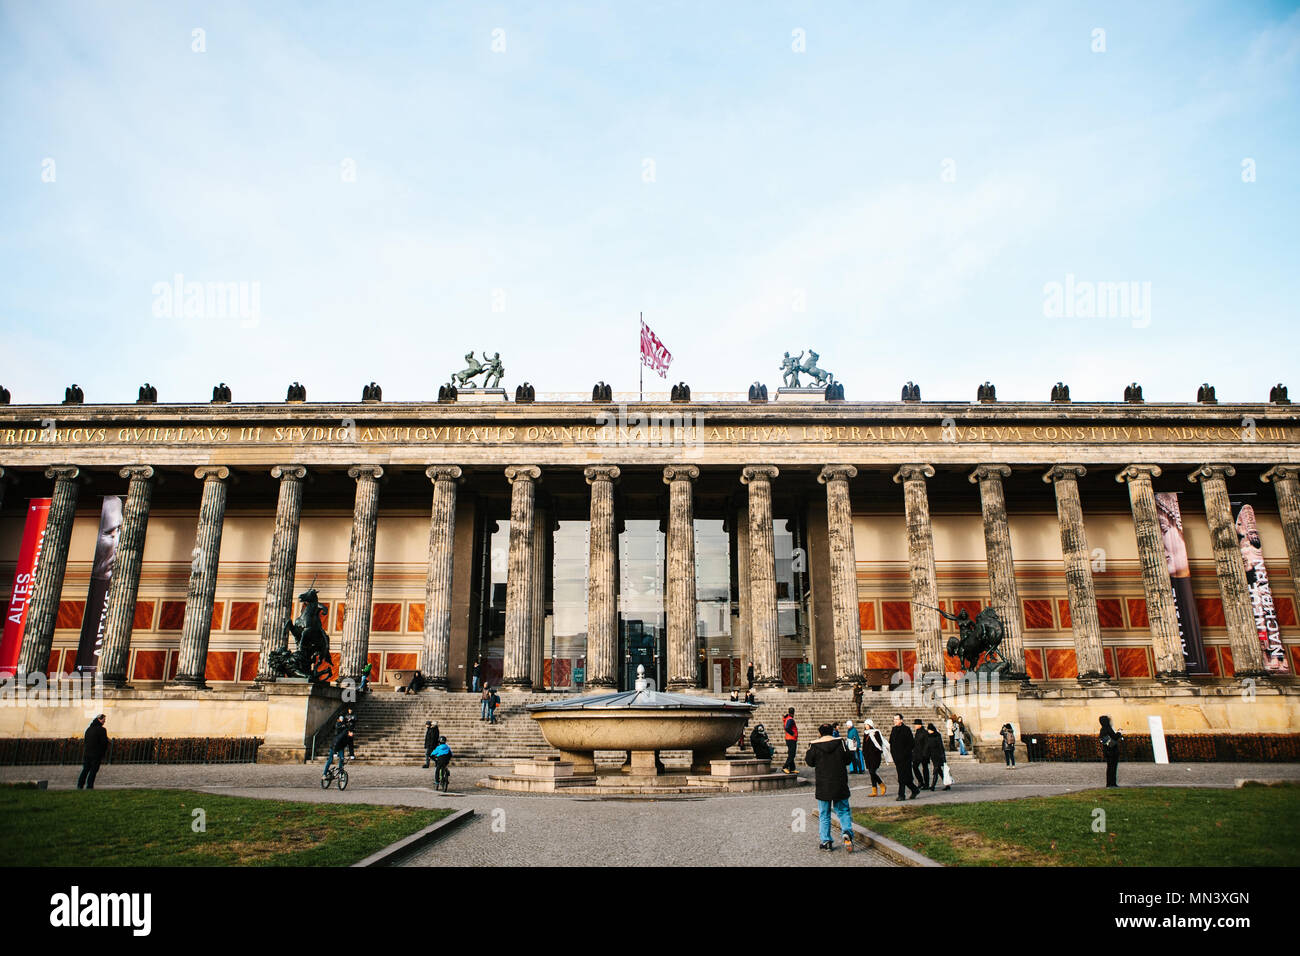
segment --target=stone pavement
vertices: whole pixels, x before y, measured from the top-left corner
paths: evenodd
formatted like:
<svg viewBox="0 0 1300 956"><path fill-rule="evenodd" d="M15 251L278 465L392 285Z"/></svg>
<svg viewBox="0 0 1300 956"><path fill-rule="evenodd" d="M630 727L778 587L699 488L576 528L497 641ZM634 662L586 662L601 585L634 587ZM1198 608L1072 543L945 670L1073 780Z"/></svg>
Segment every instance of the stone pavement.
<svg viewBox="0 0 1300 956"><path fill-rule="evenodd" d="M172 787L241 796L309 801L469 807L477 812L471 822L406 861L407 865L581 865L764 866L797 865L823 866L890 865L890 859L873 851L823 853L817 850L817 824L812 786L772 793L649 799L599 798L512 794L477 789L472 783L486 772L481 768L452 768L452 789L446 796L432 791L432 773L421 768L355 765L347 792L319 789L319 766L227 764L223 765L107 765L100 770L99 787ZM924 792L920 803L973 802L1055 794L1099 787L1105 780L1102 764L1035 763L1008 770L997 764L962 765L952 791ZM1237 778L1300 779L1300 764L1120 764L1120 784L1231 787ZM0 767L0 781L49 779L51 788L73 788L80 767ZM863 777L853 776L854 809L873 804ZM888 801L893 805L895 783L890 776Z"/></svg>

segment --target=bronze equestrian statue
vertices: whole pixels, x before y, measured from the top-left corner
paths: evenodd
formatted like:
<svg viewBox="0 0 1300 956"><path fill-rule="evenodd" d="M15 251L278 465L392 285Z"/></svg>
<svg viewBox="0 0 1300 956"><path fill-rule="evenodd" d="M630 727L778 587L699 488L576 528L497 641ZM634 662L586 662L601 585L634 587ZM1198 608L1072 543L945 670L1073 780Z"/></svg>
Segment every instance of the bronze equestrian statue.
<svg viewBox="0 0 1300 956"><path fill-rule="evenodd" d="M286 622L284 628L286 647L271 652L268 663L272 673L282 677L303 677L314 683L323 682L327 683L333 678L333 669L330 657L329 639L322 625L322 619L327 612L326 608L320 604L316 590L312 588L299 595L298 600L303 603L303 609L297 618ZM297 650L290 652L287 647L287 636L293 634Z"/></svg>

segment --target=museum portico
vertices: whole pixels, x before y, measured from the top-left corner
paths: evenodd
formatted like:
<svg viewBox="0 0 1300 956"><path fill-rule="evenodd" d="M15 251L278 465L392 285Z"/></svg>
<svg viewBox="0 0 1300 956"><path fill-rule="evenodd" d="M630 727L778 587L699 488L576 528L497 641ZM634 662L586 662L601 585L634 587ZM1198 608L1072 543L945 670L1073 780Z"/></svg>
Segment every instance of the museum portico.
<svg viewBox="0 0 1300 956"><path fill-rule="evenodd" d="M992 605L1007 628L1000 650L1012 677L1045 687L1205 684L1249 677L1288 682L1298 662L1295 580L1300 576L1300 425L1289 403L847 402L815 395L773 400L611 402L569 400L397 402L0 406L0 575L11 584L28 500L51 499L30 594L7 593L7 610L26 604L18 670L59 674L75 668L103 495L122 498L115 562L104 605L98 668L108 684L212 691L275 683L267 664L305 587L320 592L337 672L355 679L368 661L375 681L417 669L437 687L462 690L479 659L487 679L509 690L626 688L639 663L672 690L738 687L751 663L761 688L831 688L892 671L956 674L962 665L945 651L954 626L940 615ZM1174 493L1203 647L1190 674L1161 509ZM1242 564L1242 505L1248 505L1261 575ZM1267 573L1267 608L1256 580Z"/></svg>

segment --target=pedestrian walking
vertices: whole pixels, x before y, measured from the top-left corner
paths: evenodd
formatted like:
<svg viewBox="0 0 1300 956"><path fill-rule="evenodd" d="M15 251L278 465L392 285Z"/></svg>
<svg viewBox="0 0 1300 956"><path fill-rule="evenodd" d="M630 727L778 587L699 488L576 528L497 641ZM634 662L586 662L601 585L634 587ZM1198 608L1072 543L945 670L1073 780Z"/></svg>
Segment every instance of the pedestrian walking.
<svg viewBox="0 0 1300 956"><path fill-rule="evenodd" d="M865 722L865 732L863 736L862 746L863 758L866 768L870 775L872 784L872 797L886 795L886 786L878 771L882 761L888 757L888 750L881 734L874 726L872 720L868 718Z"/></svg>
<svg viewBox="0 0 1300 956"><path fill-rule="evenodd" d="M860 774L865 772L865 765L863 760L861 735L851 719L847 724L846 738L848 747L853 758L850 773Z"/></svg>
<svg viewBox="0 0 1300 956"><path fill-rule="evenodd" d="M797 768L795 762L795 757L798 740L798 730L795 718L794 708L789 708L783 722L784 737L787 747L787 758L781 772L788 774L797 774Z"/></svg>
<svg viewBox="0 0 1300 956"><path fill-rule="evenodd" d="M94 718L85 731L84 738L83 766L77 782L77 789L94 789L94 784L98 770L108 748L108 737L105 727L106 715L101 713Z"/></svg>
<svg viewBox="0 0 1300 956"><path fill-rule="evenodd" d="M1106 788L1117 787L1117 768L1120 752L1120 746L1123 739L1122 733L1112 727L1110 716L1103 715L1098 719L1101 727L1099 737L1103 758L1106 764Z"/></svg>
<svg viewBox="0 0 1300 956"><path fill-rule="evenodd" d="M423 768L428 769L430 765L431 754L434 748L438 745L440 737L439 728L437 724L432 721L426 721L426 730L424 738L424 751L425 757Z"/></svg>
<svg viewBox="0 0 1300 956"><path fill-rule="evenodd" d="M495 689L489 687L488 714L489 722L494 725L497 723L496 714L496 709L500 706L501 700Z"/></svg>
<svg viewBox="0 0 1300 956"><path fill-rule="evenodd" d="M946 756L943 738L934 724L930 722L926 738L927 753L931 767L930 772L931 777L929 790L934 791L938 783L944 782L944 790L950 789L946 776Z"/></svg>
<svg viewBox="0 0 1300 956"><path fill-rule="evenodd" d="M1016 735L1012 724L1008 722L1004 724L1000 731L1000 735L1002 739L1002 745L1007 769L1014 769L1016 765L1015 760Z"/></svg>
<svg viewBox="0 0 1300 956"><path fill-rule="evenodd" d="M928 747L925 727L920 719L914 719L912 730L914 742L911 759L913 775L918 786L922 789L930 789L929 772L929 760Z"/></svg>
<svg viewBox="0 0 1300 956"><path fill-rule="evenodd" d="M815 798L818 804L820 848L829 851L834 847L831 837L831 811L838 815L844 848L851 853L854 847L852 823L849 801L850 795L847 768L852 759L845 740L832 735L834 728L830 723L819 726L820 737L811 744L805 756L805 763L815 770Z"/></svg>
<svg viewBox="0 0 1300 956"><path fill-rule="evenodd" d="M956 727L955 736L958 750L961 756L967 756L967 751L966 740L967 730L964 724L964 718L958 716L956 720Z"/></svg>
<svg viewBox="0 0 1300 956"><path fill-rule="evenodd" d="M853 689L853 698L857 718L862 718L862 708L864 693L863 685L859 682L855 682Z"/></svg>
<svg viewBox="0 0 1300 956"><path fill-rule="evenodd" d="M480 720L487 721L489 717L489 713L491 697L491 688L485 685L480 694L481 711Z"/></svg>
<svg viewBox="0 0 1300 956"><path fill-rule="evenodd" d="M914 747L914 735L906 725L901 714L896 714L889 742L890 755L896 766L899 789L898 801L906 801L907 791L911 790L913 800L919 795L919 790L914 780L912 766L912 755Z"/></svg>

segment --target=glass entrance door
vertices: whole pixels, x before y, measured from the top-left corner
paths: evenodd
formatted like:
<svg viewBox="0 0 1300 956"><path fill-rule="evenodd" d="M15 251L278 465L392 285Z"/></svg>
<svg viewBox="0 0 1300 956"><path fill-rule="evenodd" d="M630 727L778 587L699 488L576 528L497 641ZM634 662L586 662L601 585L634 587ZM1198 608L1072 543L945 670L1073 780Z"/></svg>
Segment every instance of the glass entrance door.
<svg viewBox="0 0 1300 956"><path fill-rule="evenodd" d="M638 665L644 665L647 676L655 679L657 689L664 689L666 674L666 624L664 610L665 557L665 534L659 530L659 520L626 520L624 532L619 535L619 685L622 690L633 690Z"/></svg>

